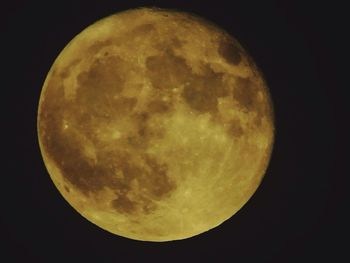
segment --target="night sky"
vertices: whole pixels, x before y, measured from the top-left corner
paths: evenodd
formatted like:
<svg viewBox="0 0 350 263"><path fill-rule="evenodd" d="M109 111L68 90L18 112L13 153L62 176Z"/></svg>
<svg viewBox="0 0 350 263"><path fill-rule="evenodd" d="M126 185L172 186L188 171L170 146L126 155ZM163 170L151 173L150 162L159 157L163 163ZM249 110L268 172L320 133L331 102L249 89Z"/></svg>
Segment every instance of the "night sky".
<svg viewBox="0 0 350 263"><path fill-rule="evenodd" d="M345 177L350 174L344 168L346 154L340 154L347 134L345 127L348 120L345 101L345 86L341 80L347 73L348 66L344 66L345 9L334 2L312 4L307 1L67 1L12 1L1 6L1 41L2 77L5 81L2 90L3 121L2 126L3 154L2 193L0 261L5 262L228 262L317 262L346 262L346 231L344 215L349 206L346 202L346 190ZM173 242L157 243L136 241L113 235L94 225L78 214L61 196L53 184L45 168L38 145L36 125L37 106L43 82L53 62L65 45L77 34L97 20L119 11L140 6L172 8L197 14L215 23L229 32L246 48L262 71L270 88L275 110L276 137L270 164L263 182L248 203L232 218L210 231L192 238Z"/></svg>

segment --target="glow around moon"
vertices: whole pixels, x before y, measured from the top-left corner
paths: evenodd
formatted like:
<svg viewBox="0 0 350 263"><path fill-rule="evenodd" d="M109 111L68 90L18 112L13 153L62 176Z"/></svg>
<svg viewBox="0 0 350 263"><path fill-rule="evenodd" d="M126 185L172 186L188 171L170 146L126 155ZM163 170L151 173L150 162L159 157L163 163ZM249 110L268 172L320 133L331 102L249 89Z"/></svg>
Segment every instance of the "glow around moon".
<svg viewBox="0 0 350 263"><path fill-rule="evenodd" d="M214 25L196 16L185 13L160 9L140 8L119 13L101 20L85 29L70 42L57 57L46 78L40 98L38 114L38 136L43 159L53 181L64 198L85 218L109 232L132 239L152 241L164 241L188 238L214 228L232 216L248 201L259 185L267 167L273 142L274 130L272 106L266 84L261 74L247 53L235 39Z"/></svg>

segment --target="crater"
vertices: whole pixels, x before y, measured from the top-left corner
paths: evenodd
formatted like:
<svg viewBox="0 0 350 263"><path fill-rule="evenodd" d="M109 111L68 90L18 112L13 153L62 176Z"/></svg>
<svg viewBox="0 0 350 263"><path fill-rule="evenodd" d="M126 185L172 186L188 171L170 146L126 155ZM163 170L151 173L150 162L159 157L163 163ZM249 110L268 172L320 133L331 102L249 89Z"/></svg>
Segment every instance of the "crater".
<svg viewBox="0 0 350 263"><path fill-rule="evenodd" d="M218 53L223 57L226 62L231 64L234 65L238 65L241 61L242 58L241 57L240 50L233 40L229 40L225 38L219 42Z"/></svg>

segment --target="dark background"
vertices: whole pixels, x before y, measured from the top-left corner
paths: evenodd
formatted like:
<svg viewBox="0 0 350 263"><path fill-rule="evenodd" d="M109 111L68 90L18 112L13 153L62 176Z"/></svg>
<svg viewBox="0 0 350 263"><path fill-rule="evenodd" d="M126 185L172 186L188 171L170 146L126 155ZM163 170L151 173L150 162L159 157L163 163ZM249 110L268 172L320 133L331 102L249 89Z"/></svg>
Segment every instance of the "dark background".
<svg viewBox="0 0 350 263"><path fill-rule="evenodd" d="M345 156L341 151L346 135L345 127L348 120L345 103L345 86L341 80L346 74L344 36L346 32L345 7L334 1L216 1L177 1L12 1L1 6L1 28L2 102L4 116L2 121L3 161L4 168L1 180L1 232L0 261L5 262L183 262L322 262L346 262L350 258L346 256L347 242L345 212L350 206L346 205ZM213 230L186 240L162 243L142 242L119 237L102 230L81 217L60 195L51 181L43 163L37 142L36 118L39 95L45 78L54 60L65 45L78 33L97 20L118 11L138 6L154 6L189 11L204 17L222 27L236 37L251 54L263 72L270 87L276 115L276 139L270 164L266 175L259 189L246 205L232 218Z"/></svg>

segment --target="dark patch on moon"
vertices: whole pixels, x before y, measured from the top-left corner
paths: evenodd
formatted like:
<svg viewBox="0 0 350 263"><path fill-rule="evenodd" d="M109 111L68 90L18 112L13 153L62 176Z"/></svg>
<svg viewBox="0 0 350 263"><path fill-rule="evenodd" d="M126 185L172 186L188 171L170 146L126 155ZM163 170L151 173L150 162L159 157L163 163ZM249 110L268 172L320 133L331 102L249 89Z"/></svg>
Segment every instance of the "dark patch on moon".
<svg viewBox="0 0 350 263"><path fill-rule="evenodd" d="M147 108L148 108L148 111L152 113L164 113L169 112L172 107L172 105L168 102L160 100L152 100L154 101L150 101Z"/></svg>
<svg viewBox="0 0 350 263"><path fill-rule="evenodd" d="M242 58L241 57L240 50L234 42L233 40L224 39L219 42L218 53L229 63L234 65L238 65L240 63Z"/></svg>
<svg viewBox="0 0 350 263"><path fill-rule="evenodd" d="M50 78L41 106L39 121L40 137L45 151L61 172L64 178L85 195L92 195L106 188L112 189L116 194L116 198L111 203L115 210L123 214L148 213L157 208L153 200L159 200L166 197L176 188L176 184L168 177L168 167L145 153L140 145L147 144L152 137L162 136L161 131L147 126L151 115L168 109L168 105L156 100L151 102L149 112L136 114L131 112L137 101L135 98L118 97L112 100L113 104L106 108L102 106L110 102L105 98L113 91L119 93L120 87L107 78L113 78L122 83L122 78L110 71L109 65L104 69L108 71L103 73L98 61L89 71L79 76L79 86L75 101L65 100L62 79L55 76ZM96 128L96 123L103 121L101 112L109 113L112 117L111 121L116 121L123 116L128 116L137 123L139 129L144 129L143 134L131 134L130 138L137 144L130 144L125 147L118 146L106 148L100 146L93 135ZM93 145L96 157L95 161L89 158L85 151L87 142ZM63 129L63 116L70 116L70 128ZM132 183L135 179L142 190L132 188ZM120 60L102 62L108 64L119 63ZM119 172L124 176L117 176ZM136 197L130 199L130 195Z"/></svg>
<svg viewBox="0 0 350 263"><path fill-rule="evenodd" d="M91 45L88 49L88 51L94 55L99 52L102 48L107 47L112 45L116 45L117 43L116 39L110 38L105 40L99 41L97 41Z"/></svg>
<svg viewBox="0 0 350 263"><path fill-rule="evenodd" d="M215 112L217 109L217 98L215 97L210 96L211 94L210 89L201 89L202 87L201 86L187 85L184 88L184 90L182 95L185 100L190 107L195 110L203 113L208 112Z"/></svg>
<svg viewBox="0 0 350 263"><path fill-rule="evenodd" d="M124 79L122 74L125 68L128 67L128 63L125 63L120 57L116 56L111 56L95 60L87 72L83 72L78 75L78 81L80 88L84 88L84 93L91 91L96 96L97 93L104 93L110 95L116 94L121 92L124 89L123 82ZM110 92L112 93L105 93Z"/></svg>
<svg viewBox="0 0 350 263"><path fill-rule="evenodd" d="M163 138L165 134L165 130L164 127L152 127L149 125L149 121L152 115L156 114L160 114L164 113L156 112L151 112L149 108L147 108L147 113L146 111L140 112L136 112L131 114L131 121L137 124L135 132L130 133L127 138L127 142L128 146L137 151L147 149L149 146L152 139L158 138Z"/></svg>
<svg viewBox="0 0 350 263"><path fill-rule="evenodd" d="M188 105L193 109L201 113L209 112L212 113L217 113L217 101L218 97L223 97L228 95L228 91L224 84L222 80L223 74L214 72L208 65L204 65L203 69L204 73L202 74L192 74L189 80L188 85L185 86L183 91L182 96Z"/></svg>
<svg viewBox="0 0 350 263"><path fill-rule="evenodd" d="M142 155L144 162L144 167L138 165L127 161L131 159L127 159L117 163L120 164L120 168L124 175L125 184L125 188L116 192L116 199L112 201L112 206L119 212L132 214L141 210L144 212L150 212L150 208L155 207L152 200L159 200L170 194L176 187L176 185L167 175L168 167L164 164L160 164L153 158L145 154ZM136 190L131 189L132 180L137 180L140 189ZM130 194L136 197L131 199L128 195Z"/></svg>
<svg viewBox="0 0 350 263"><path fill-rule="evenodd" d="M174 48L179 48L183 46L183 42L181 41L176 37L172 38L171 41L170 46Z"/></svg>
<svg viewBox="0 0 350 263"><path fill-rule="evenodd" d="M159 89L167 89L178 88L182 84L188 79L190 78L191 70L186 63L186 61L184 58L174 55L170 50L161 55L151 56L146 59L147 74L154 88Z"/></svg>
<svg viewBox="0 0 350 263"><path fill-rule="evenodd" d="M246 111L254 110L256 104L257 98L258 87L248 78L236 77L235 80L236 80L236 84L233 91L233 99L237 101L243 109L248 110Z"/></svg>
<svg viewBox="0 0 350 263"><path fill-rule="evenodd" d="M162 52L171 53L169 54L174 54L173 51L180 48L184 46L184 44L188 41L181 39L181 41L178 37L174 36L174 37L167 38L159 42L156 42L152 44L154 48Z"/></svg>
<svg viewBox="0 0 350 263"><path fill-rule="evenodd" d="M73 61L66 67L60 72L60 77L64 79L68 78L69 77L71 73L71 69L81 62L81 59L76 59Z"/></svg>
<svg viewBox="0 0 350 263"><path fill-rule="evenodd" d="M66 53L62 53L61 61L58 65L68 65L64 68L53 68L49 75L48 84L42 95L38 119L39 137L44 157L58 168L63 177L61 187L63 195L81 194L93 198L107 189L112 193L112 198L108 197L106 205L128 218L128 224L142 224L145 216L157 210L160 201L164 205L178 187L179 179L175 180L169 163L163 163L161 157L150 154L150 146L162 138L166 141L167 118L171 118L179 106L180 114L184 105L189 115L200 118L204 117L217 126L223 126L228 136L245 140L244 132L261 123L269 109L259 91L265 87L254 83L256 75L250 79L240 78L232 85L235 78L224 66L241 64L246 55L243 49L233 41L225 39L214 25L198 25L202 33L213 33L214 38L219 35L220 41L212 38L204 39L203 57L185 57L188 51L196 47L190 43L192 36L180 36L179 32L172 34L172 30L182 26L193 31L202 20L196 18L179 16L179 22L174 15L173 24L165 34L160 35L157 31L166 31L167 26L159 24L144 24L137 27L118 29L108 40L103 39L111 32L105 31L101 32L102 36L93 35L85 40L79 37L77 45L87 47L89 39L97 38L101 40L94 43L88 48L80 51L86 55L82 64L67 63ZM167 240L169 236L184 235L177 226L174 231L167 231L154 225L131 229L127 236ZM229 102L240 111L249 112L243 125L238 118L230 121L231 110L226 114L221 111L229 106ZM140 43L145 50L144 54L153 54L145 60L145 65L140 65L132 49L139 48ZM69 77L76 77L77 89L67 95L73 95L66 99L64 92L73 87L64 86L71 81L63 81ZM218 98L227 97L222 102L218 111ZM195 31L193 37L200 36L206 37ZM139 76L128 82L127 77ZM109 229L119 235L117 228ZM238 70L243 69L244 65L239 65ZM84 66L94 60L86 69Z"/></svg>
<svg viewBox="0 0 350 263"><path fill-rule="evenodd" d="M228 91L222 80L223 73L216 73L206 64L203 65L203 74L195 74L187 64L185 59L175 55L169 50L162 55L148 57L146 61L148 72L147 76L149 76L153 87L160 90L165 89L178 88L186 83L183 90L182 96L184 100L190 107L192 109L201 113L209 112L213 113L217 111L217 97L228 96Z"/></svg>
<svg viewBox="0 0 350 263"><path fill-rule="evenodd" d="M132 30L132 34L131 35L139 36L140 35L148 34L152 32L156 31L156 29L154 25L152 24L143 24L137 27Z"/></svg>
<svg viewBox="0 0 350 263"><path fill-rule="evenodd" d="M232 120L229 125L228 132L230 135L236 138L238 138L242 136L244 132L242 127L238 119L236 120Z"/></svg>
<svg viewBox="0 0 350 263"><path fill-rule="evenodd" d="M169 193L173 191L176 187L175 182L171 180L167 174L168 172L168 166L164 163L160 163L154 158L146 154L143 156L149 169L147 171L146 176L146 180L143 185L147 185L146 189L149 189L151 197L159 200Z"/></svg>
<svg viewBox="0 0 350 263"><path fill-rule="evenodd" d="M218 114L218 97L233 96L243 110L257 112L256 124L261 121L262 111L266 109L259 104L257 93L259 88L248 78L236 77L236 82L232 92L223 81L225 74L216 72L207 64L202 62L201 73L194 73L184 58L175 54L173 49L182 46L181 41L175 37L163 44L169 48L161 49L162 53L147 58L145 77L149 79L157 95L148 102L142 112L134 112L138 99L121 96L129 72L139 70L119 56L114 56L105 51L102 57L96 59L85 72L81 72L77 77L77 87L75 99L67 101L64 97L63 79L69 77L71 70L80 60L72 62L69 66L50 77L41 106L39 119L40 137L45 151L61 172L63 177L73 186L87 196L93 195L106 188L112 189L116 197L109 203L117 212L127 215L137 215L150 213L157 208L156 201L169 197L177 187L176 183L170 178L168 166L145 152L153 138L162 138L165 133L162 127L151 127L150 122L152 116L173 111L175 106L171 102L163 101L160 97L171 94L173 88L183 88L180 96L190 109L199 113L207 113ZM118 123L122 118L135 123L135 128L127 136L115 138L110 142L102 142L96 134L97 126L106 127L112 123ZM218 52L228 63L239 64L241 60L239 49L232 43L227 40L220 42ZM228 123L227 132L234 137L240 137L244 132L238 119ZM88 52L96 52L115 42L110 39L93 44ZM146 24L134 29L134 33L145 34L155 31L155 26ZM69 118L69 128L63 130L63 121ZM92 148L93 154L87 152L87 145ZM69 187L63 186L66 191L70 191Z"/></svg>
<svg viewBox="0 0 350 263"><path fill-rule="evenodd" d="M112 200L111 205L119 212L125 214L130 214L136 211L136 203L131 201L126 195L117 195L116 199Z"/></svg>
<svg viewBox="0 0 350 263"><path fill-rule="evenodd" d="M119 97L115 99L114 99L111 104L111 110L114 117L125 115L129 113L133 110L136 105L137 101L137 99L133 97L132 98L124 97Z"/></svg>
<svg viewBox="0 0 350 263"><path fill-rule="evenodd" d="M264 94L263 90L249 78L236 77L236 84L233 90L233 99L237 101L242 109L247 112L253 112L257 115L254 118L254 125L258 128L261 124L262 118L265 116L271 116L271 113L269 111L269 106L265 100L260 101L258 94L259 91ZM264 95L265 97L268 95Z"/></svg>
<svg viewBox="0 0 350 263"><path fill-rule="evenodd" d="M125 112L129 111L136 105L136 98L119 98L119 95L124 88L126 71L131 70L130 64L124 61L120 58L116 56L108 56L94 61L88 71L80 73L77 78L78 82L78 86L76 94L76 103L80 105L80 110L84 111L95 117L104 117L114 114L118 116L125 114Z"/></svg>

